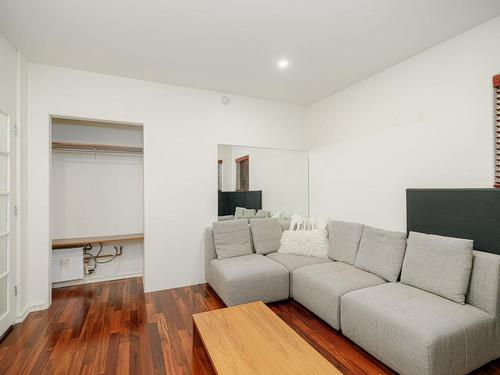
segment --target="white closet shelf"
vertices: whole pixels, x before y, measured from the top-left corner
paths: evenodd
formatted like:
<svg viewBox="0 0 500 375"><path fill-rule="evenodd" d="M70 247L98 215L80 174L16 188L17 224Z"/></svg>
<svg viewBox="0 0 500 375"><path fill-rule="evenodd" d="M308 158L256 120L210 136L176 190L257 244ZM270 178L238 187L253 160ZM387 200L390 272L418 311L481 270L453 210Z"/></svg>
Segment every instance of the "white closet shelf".
<svg viewBox="0 0 500 375"><path fill-rule="evenodd" d="M54 141L52 144L52 150L71 151L81 151L94 152L121 153L142 154L143 152L143 147L126 146L116 145L94 144L81 143L63 142L58 142Z"/></svg>
<svg viewBox="0 0 500 375"><path fill-rule="evenodd" d="M112 243L128 241L136 241L144 239L144 233L133 233L131 234L110 235L106 236L80 237L59 239L52 239L52 248L53 250L73 248L83 247L87 244L102 243Z"/></svg>

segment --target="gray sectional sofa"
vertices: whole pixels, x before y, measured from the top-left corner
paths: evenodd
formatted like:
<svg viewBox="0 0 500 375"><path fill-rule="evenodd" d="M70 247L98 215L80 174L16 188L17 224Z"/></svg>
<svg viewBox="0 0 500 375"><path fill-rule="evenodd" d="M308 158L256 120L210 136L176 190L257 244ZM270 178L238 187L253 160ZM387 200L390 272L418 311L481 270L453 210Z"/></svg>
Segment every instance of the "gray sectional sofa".
<svg viewBox="0 0 500 375"><path fill-rule="evenodd" d="M466 374L500 356L500 256L472 250L472 241L413 233L407 239L404 233L387 231L354 223L331 221L328 228L330 251L328 259L278 253L281 231L288 228L273 219L260 219L247 224L247 220L215 223L206 233L206 267L207 281L228 306L259 300L270 302L293 298L375 357L401 374Z"/></svg>

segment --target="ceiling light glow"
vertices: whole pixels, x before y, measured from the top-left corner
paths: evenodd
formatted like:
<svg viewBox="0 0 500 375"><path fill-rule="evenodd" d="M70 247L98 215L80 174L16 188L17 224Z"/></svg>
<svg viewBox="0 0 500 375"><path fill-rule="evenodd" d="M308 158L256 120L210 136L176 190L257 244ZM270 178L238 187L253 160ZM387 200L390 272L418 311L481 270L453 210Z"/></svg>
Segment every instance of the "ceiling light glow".
<svg viewBox="0 0 500 375"><path fill-rule="evenodd" d="M289 63L286 59L281 59L283 60L279 60L277 64L280 69L286 69L288 67Z"/></svg>

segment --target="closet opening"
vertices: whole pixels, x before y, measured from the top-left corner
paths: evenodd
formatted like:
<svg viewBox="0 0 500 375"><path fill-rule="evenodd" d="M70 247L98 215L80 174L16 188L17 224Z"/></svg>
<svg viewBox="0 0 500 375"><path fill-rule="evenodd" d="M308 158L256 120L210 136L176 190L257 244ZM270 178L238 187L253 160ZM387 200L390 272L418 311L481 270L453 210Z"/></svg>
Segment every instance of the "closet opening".
<svg viewBox="0 0 500 375"><path fill-rule="evenodd" d="M51 258L51 274L52 288L133 277L142 277L144 269L144 197L143 154L143 127L139 124L121 123L76 119L52 116L51 121L51 163L50 232L52 244Z"/></svg>

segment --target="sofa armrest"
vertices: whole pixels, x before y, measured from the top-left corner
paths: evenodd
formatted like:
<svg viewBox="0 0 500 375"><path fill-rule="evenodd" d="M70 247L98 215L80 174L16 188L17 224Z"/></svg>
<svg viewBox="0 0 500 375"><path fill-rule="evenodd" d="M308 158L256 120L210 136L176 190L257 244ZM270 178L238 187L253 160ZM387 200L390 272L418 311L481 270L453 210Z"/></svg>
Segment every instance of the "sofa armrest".
<svg viewBox="0 0 500 375"><path fill-rule="evenodd" d="M466 303L474 306L494 316L497 334L500 338L500 256L495 254L488 253L477 251L473 251L473 262L468 291L466 298Z"/></svg>
<svg viewBox="0 0 500 375"><path fill-rule="evenodd" d="M210 227L206 229L205 234L205 278L207 282L210 282L210 264L213 259L216 259L216 253L212 227Z"/></svg>

